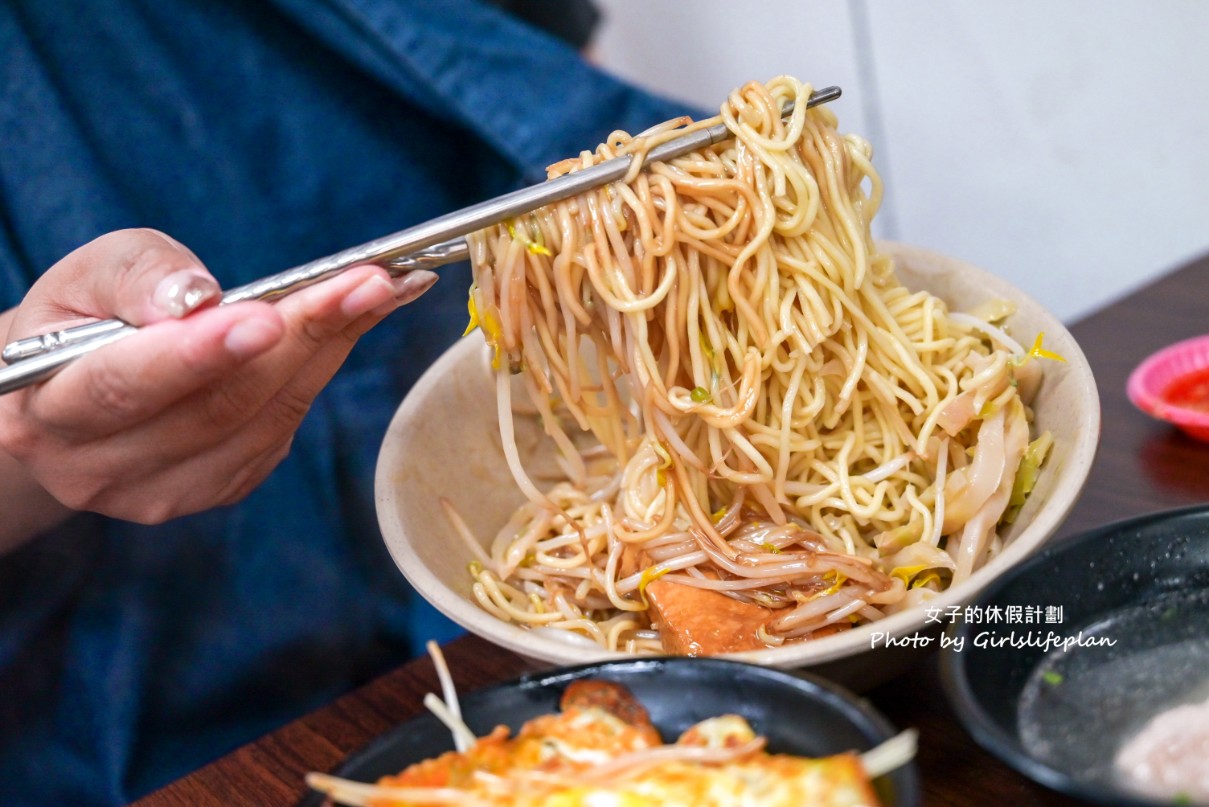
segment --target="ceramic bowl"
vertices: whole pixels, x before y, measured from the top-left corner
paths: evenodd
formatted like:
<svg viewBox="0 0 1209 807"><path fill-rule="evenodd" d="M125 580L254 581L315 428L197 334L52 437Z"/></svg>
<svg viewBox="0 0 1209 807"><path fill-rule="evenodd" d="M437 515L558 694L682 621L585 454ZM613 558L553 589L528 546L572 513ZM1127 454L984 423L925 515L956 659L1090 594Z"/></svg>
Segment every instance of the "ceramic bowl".
<svg viewBox="0 0 1209 807"><path fill-rule="evenodd" d="M448 497L474 534L487 543L523 499L507 468L500 445L493 379L482 335L474 333L457 343L427 371L401 405L385 437L377 467L376 496L380 528L394 560L416 590L457 623L492 642L523 655L559 665L581 664L617 656L604 650L578 645L502 623L473 603L467 564L473 559L468 547L453 533L439 500ZM1044 332L1045 346L1067 360L1046 363L1044 380L1033 403L1037 430L1051 430L1056 442L1034 490L1014 524L1003 531L1004 549L970 578L940 594L926 609L917 607L827 638L733 655L745 661L782 668L808 668L861 691L894 676L936 645L941 623L929 616L967 601L991 581L1036 551L1054 532L1073 505L1089 472L1099 434L1099 401L1091 371L1076 341L1058 320L1008 282L958 260L913 247L889 244L883 246L895 256L899 276L907 287L933 291L955 310L964 310L994 298L1010 299L1017 306L1006 327L1030 344L1035 334ZM536 418L516 418L516 438L523 462L537 480L553 476L552 452Z"/></svg>

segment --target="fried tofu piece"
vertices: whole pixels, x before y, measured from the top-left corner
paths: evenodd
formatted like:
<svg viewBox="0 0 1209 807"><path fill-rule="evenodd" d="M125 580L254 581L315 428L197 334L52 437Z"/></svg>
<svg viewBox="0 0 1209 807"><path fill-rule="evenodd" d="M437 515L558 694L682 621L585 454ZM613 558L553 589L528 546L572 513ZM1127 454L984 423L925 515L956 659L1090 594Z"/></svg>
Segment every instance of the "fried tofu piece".
<svg viewBox="0 0 1209 807"><path fill-rule="evenodd" d="M736 600L717 592L663 580L653 580L646 587L652 623L660 630L665 650L679 655L702 656L763 649L768 646L757 636L757 630L772 617L772 611L761 606Z"/></svg>

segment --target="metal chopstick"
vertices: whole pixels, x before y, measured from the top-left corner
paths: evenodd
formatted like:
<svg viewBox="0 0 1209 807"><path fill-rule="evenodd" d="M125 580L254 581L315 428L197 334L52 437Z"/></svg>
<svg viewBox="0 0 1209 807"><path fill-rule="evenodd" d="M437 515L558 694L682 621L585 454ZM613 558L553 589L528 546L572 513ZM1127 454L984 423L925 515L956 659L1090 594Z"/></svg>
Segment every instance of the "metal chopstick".
<svg viewBox="0 0 1209 807"><path fill-rule="evenodd" d="M7 364L13 364L60 351L83 342L99 341L108 335L119 331L138 330L118 319L92 321L86 324L15 341L4 347L2 358ZM466 260L469 256L468 244L464 239L458 238L384 262L384 266L391 274L398 275L414 269L426 269ZM242 286L224 293L221 304L250 299L260 299L250 292L250 286ZM282 292L276 296L284 296L290 289ZM107 344L115 340L105 339L103 343Z"/></svg>
<svg viewBox="0 0 1209 807"><path fill-rule="evenodd" d="M544 206L623 179L631 168L632 156L623 156L435 218L429 221L301 265L230 290L223 295L222 304L255 299L272 300L315 283L357 264L378 263L396 274L420 267L433 267L466 259L467 251L463 236ZM5 346L1 358L11 366L0 369L0 396L48 377L68 362L137 331L136 327L116 319L99 321L17 341ZM645 153L644 164L666 161L729 139L731 133L722 123L665 142ZM811 107L840 98L841 88L832 86L813 92L806 104ZM786 116L793 110L790 103L783 112Z"/></svg>

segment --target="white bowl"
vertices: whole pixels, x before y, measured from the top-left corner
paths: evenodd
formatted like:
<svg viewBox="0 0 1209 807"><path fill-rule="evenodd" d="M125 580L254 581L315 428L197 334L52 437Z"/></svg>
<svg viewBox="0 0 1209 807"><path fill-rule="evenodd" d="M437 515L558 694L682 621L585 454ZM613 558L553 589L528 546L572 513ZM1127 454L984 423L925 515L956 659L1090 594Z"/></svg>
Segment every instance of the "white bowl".
<svg viewBox="0 0 1209 807"><path fill-rule="evenodd" d="M474 534L487 543L522 501L502 455L488 352L480 333L474 333L455 344L423 375L398 410L383 441L377 469L376 498L380 526L391 555L415 589L452 620L493 643L528 657L561 665L580 664L620 655L507 625L479 608L471 599L470 551L452 530L440 504L441 496L451 500ZM926 608L916 608L825 638L730 656L780 668L807 668L859 690L895 676L923 652L935 648L952 608L970 601L986 584L1037 550L1055 531L1074 503L1090 470L1099 434L1099 399L1089 365L1070 333L1047 311L1007 282L953 258L901 244L881 245L895 256L898 275L907 288L930 290L956 310L969 309L993 297L1013 300L1017 311L1006 323L1008 330L1029 343L1037 332L1045 333L1045 346L1066 358L1066 363L1046 362L1043 383L1033 403L1037 430L1051 430L1056 441L1035 489L1014 524L1002 532L1005 548L970 578L938 595ZM516 418L516 438L523 460L538 479L553 475L552 451L536 419ZM893 647L877 636L895 638Z"/></svg>

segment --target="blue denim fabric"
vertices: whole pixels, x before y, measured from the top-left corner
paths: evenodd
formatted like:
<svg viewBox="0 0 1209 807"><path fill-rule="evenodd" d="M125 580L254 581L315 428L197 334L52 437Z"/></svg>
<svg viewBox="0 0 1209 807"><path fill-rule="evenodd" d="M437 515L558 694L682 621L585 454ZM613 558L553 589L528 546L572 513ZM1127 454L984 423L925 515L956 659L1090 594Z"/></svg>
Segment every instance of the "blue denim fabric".
<svg viewBox="0 0 1209 807"><path fill-rule="evenodd" d="M190 245L228 287L412 224L544 176L544 165L595 145L613 128L639 129L684 111L589 69L569 48L471 0L9 0L0 10L0 309L16 305L38 273L80 244L106 231L129 226L158 227ZM411 383L463 328L468 271L448 268L433 291L367 335L307 416L287 461L241 504L148 528L85 514L0 561L0 802L25 805L113 805L125 803L290 720L417 653L425 640L457 632L409 589L380 543L373 507L372 470L387 422Z"/></svg>

